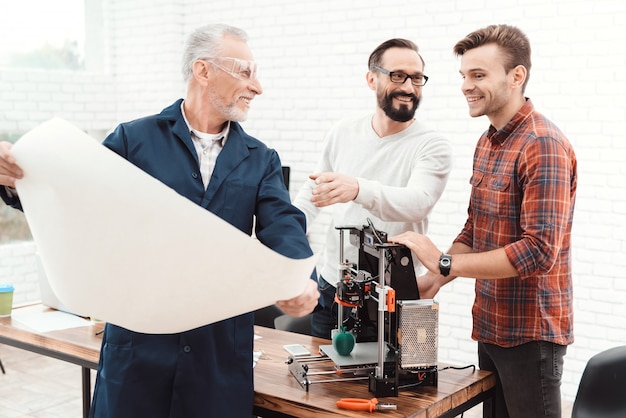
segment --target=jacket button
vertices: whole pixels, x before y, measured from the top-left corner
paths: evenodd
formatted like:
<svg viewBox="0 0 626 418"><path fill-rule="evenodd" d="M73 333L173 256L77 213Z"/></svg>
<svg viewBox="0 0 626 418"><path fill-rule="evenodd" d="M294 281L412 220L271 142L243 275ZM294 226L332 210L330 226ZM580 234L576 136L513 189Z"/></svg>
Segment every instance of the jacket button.
<svg viewBox="0 0 626 418"><path fill-rule="evenodd" d="M191 351L191 347L187 345L183 347L183 351L186 353L192 352Z"/></svg>
<svg viewBox="0 0 626 418"><path fill-rule="evenodd" d="M194 172L193 171L192 176L195 180L196 179L199 177L198 173Z"/></svg>

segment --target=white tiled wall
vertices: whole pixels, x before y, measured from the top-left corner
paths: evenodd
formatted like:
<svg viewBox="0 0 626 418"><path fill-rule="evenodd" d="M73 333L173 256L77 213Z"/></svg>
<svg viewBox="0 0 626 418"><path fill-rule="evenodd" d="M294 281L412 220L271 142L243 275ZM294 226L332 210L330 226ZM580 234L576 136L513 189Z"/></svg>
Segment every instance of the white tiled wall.
<svg viewBox="0 0 626 418"><path fill-rule="evenodd" d="M40 299L40 293L38 279L39 272L35 254L35 244L32 242L21 242L5 245L0 245L0 283L11 283L15 288L13 299L14 306L38 300Z"/></svg>
<svg viewBox="0 0 626 418"><path fill-rule="evenodd" d="M420 46L430 80L417 116L449 136L455 148L455 166L447 189L433 212L429 236L444 250L465 222L472 154L475 142L488 123L485 118L471 119L460 91L458 64L451 51L453 44L470 31L495 22L519 25L532 40L533 64L527 92L538 110L547 115L567 134L579 158L579 183L573 239L576 327L576 340L567 353L563 383L564 396L573 400L586 359L602 349L626 343L626 283L624 279L626 244L626 142L623 137L626 121L626 48L621 28L626 24L626 3L621 0L552 0L469 1L454 0L390 3L371 0L276 0L227 2L144 0L102 0L100 33L104 36L97 51L100 65L86 73L0 70L0 131L24 131L53 116L63 117L100 138L118 122L159 111L184 93L180 72L180 50L185 34L200 24L222 21L248 30L265 92L254 100L246 129L279 151L284 164L292 166L291 189L294 194L315 165L324 132L339 118L372 110L376 100L365 84L366 63L371 49L390 37L409 37ZM459 279L440 292L440 360L461 364L476 363L475 345L470 339L473 280ZM28 285L35 267L20 267L19 259L35 264L25 252L29 244L19 244L13 249L0 248L0 274L17 282L26 276L25 294L16 291L16 299L34 297L37 292ZM311 234L312 245L319 252L324 217Z"/></svg>

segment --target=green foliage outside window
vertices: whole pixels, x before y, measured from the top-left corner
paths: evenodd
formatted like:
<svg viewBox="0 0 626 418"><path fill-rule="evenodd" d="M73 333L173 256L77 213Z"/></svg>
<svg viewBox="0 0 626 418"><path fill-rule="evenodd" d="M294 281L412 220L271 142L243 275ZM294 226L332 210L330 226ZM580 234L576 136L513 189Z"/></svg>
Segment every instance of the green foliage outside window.
<svg viewBox="0 0 626 418"><path fill-rule="evenodd" d="M84 69L84 59L82 58L76 41L66 40L60 48L46 43L39 48L25 51L11 53L5 58L6 66L14 68L36 68L50 70L57 70L61 69L72 70L80 70Z"/></svg>

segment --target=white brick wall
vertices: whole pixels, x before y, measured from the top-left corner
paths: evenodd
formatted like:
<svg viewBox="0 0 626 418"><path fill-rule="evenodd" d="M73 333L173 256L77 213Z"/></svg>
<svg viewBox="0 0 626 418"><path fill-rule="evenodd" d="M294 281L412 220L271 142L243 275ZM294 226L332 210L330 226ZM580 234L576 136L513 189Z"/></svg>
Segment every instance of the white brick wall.
<svg viewBox="0 0 626 418"><path fill-rule="evenodd" d="M452 0L404 3L397 6L372 0L278 0L225 2L145 0L102 0L102 22L104 65L87 73L0 71L0 131L26 130L53 116L63 117L100 137L120 121L159 111L184 92L180 74L180 48L186 32L203 23L222 21L246 28L250 36L252 49L261 67L260 77L266 92L254 101L246 129L279 151L284 164L292 167L291 189L294 195L316 162L324 133L338 118L370 111L376 102L364 79L369 52L382 41L392 37L407 37L417 42L426 61L426 73L431 77L417 116L448 135L455 147L455 166L447 189L433 212L430 236L444 250L464 223L474 142L489 123L485 118L471 119L460 91L458 64L450 48L469 31L494 23L516 24L529 35L533 49L533 66L527 92L537 108L563 129L575 147L579 161L579 184L573 239L576 328L576 339L566 358L563 391L565 398L574 398L583 367L590 356L608 347L626 344L626 288L623 271L626 264L626 169L622 163L626 154L623 132L626 119L626 49L621 28L626 24L626 3L621 0L584 1L580 0L523 0L471 2ZM470 339L473 279L459 279L440 292L440 359L459 364L476 363L475 344ZM0 252L0 274L17 277L9 271L6 252ZM313 247L319 252L323 218L312 235Z"/></svg>
<svg viewBox="0 0 626 418"><path fill-rule="evenodd" d="M38 280L39 268L35 257L35 244L32 242L21 242L4 245L0 245L0 282L13 284L15 288L13 299L13 303L15 306L30 302L35 301L40 299L40 292Z"/></svg>

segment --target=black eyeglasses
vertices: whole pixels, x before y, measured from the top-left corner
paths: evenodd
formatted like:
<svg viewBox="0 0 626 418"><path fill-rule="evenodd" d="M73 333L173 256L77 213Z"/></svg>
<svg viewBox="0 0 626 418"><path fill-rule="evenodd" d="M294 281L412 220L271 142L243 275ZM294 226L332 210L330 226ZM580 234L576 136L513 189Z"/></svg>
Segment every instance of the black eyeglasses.
<svg viewBox="0 0 626 418"><path fill-rule="evenodd" d="M417 87L424 86L428 80L428 76L421 74L417 74L411 75L401 72L392 72L384 69L378 66L373 65L372 68L377 70L382 73L388 75L393 83L401 84L405 83L407 79L411 78L411 84Z"/></svg>

